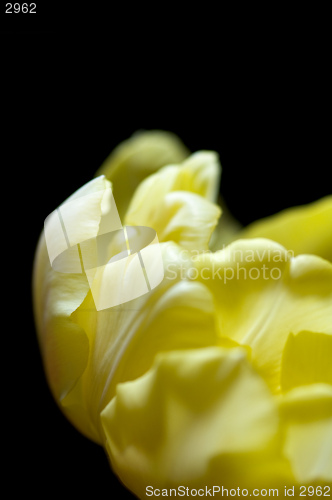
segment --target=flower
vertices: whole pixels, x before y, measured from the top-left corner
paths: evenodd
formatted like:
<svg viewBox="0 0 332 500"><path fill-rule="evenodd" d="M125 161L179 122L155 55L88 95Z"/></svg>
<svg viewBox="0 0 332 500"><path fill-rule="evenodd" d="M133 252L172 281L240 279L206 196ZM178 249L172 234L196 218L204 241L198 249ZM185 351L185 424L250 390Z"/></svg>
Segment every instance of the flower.
<svg viewBox="0 0 332 500"><path fill-rule="evenodd" d="M211 236L220 241L218 221L221 211L217 203L220 167L216 153L204 151L189 155L175 136L157 132L140 134L120 146L101 169L98 176L71 197L69 201L86 200L76 204L71 214L72 241L95 240L101 233L102 221L110 206L107 196L112 188L121 218L126 225L151 227L158 233L165 274L163 281L148 293L122 305L97 311L85 274L60 273L51 268L43 233L37 248L34 271L34 302L37 331L47 377L55 399L71 422L84 434L105 447L113 468L125 485L140 498L145 498L147 486L165 490L183 485L196 490L220 484L230 489L279 488L313 484L317 487L332 486L332 264L319 255L329 257L331 249L331 235L325 233L330 221L331 202L329 198L315 205L278 216L270 225L264 221L245 231L226 247L215 252L209 250ZM292 226L297 223L310 229L310 240L293 234ZM132 284L135 274L129 266L126 281ZM105 249L108 260L113 254L115 246ZM301 248L311 250L315 255L301 255ZM283 223L288 228L283 234L279 229ZM320 221L314 243L316 221ZM278 234L284 237L283 246L279 241ZM67 265L74 256L69 253Z"/></svg>

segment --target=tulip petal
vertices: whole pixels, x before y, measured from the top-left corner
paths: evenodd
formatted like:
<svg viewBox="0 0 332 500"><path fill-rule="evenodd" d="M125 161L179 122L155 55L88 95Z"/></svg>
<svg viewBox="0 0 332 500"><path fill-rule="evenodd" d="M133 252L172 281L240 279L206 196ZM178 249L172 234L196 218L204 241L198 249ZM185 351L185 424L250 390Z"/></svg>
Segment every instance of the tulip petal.
<svg viewBox="0 0 332 500"><path fill-rule="evenodd" d="M140 223L153 228L157 233L160 241L172 241L177 243L185 248L199 251L207 249L210 238L220 216L221 212L218 206L211 203L200 196L184 191L175 191L168 193L156 203L146 202L149 211L148 213L146 208L145 213L138 212L134 214L129 213L126 218L126 223L133 225Z"/></svg>
<svg viewBox="0 0 332 500"><path fill-rule="evenodd" d="M148 202L153 201L155 205L168 193L172 191L188 191L199 195L214 203L218 193L221 168L218 160L218 156L215 152L207 151L201 151L193 154L181 164L177 165L169 165L162 168L159 171L148 177L139 185L135 193L128 209L127 216L141 213L143 216L151 211Z"/></svg>
<svg viewBox="0 0 332 500"><path fill-rule="evenodd" d="M265 377L273 391L279 391L282 353L290 332L296 334L303 330L318 331L325 334L332 334L332 264L316 256L299 256L291 259L283 247L272 241L261 239L254 240L238 240L219 252L203 254L195 257L197 268L197 279L205 284L212 292L214 296L220 334L229 337L242 345L249 345L252 349L252 358L255 365Z"/></svg>
<svg viewBox="0 0 332 500"><path fill-rule="evenodd" d="M59 403L64 402L77 383L87 365L89 353L89 342L86 332L77 324L72 321L71 315L80 305L88 294L89 286L85 274L60 273L52 269L45 242L44 231L39 242L34 262L33 283L34 306L38 337L48 380L55 398ZM102 176L88 183L66 201L71 203L71 212L68 226L71 237L75 243L90 238L96 237L103 212L105 190L110 187L109 182ZM75 424L84 433L94 440L93 432L86 424L86 418L83 414ZM70 259L74 258L72 253L68 251L67 264L70 269ZM83 198L85 203L80 203ZM78 204L73 203L76 199Z"/></svg>
<svg viewBox="0 0 332 500"><path fill-rule="evenodd" d="M283 422L285 429L285 439L284 450L292 465L296 479L301 484L320 486L328 483L332 488L332 386L324 384L314 384L296 388L287 393L282 399L281 406Z"/></svg>
<svg viewBox="0 0 332 500"><path fill-rule="evenodd" d="M230 243L235 240L242 229L242 225L233 216L229 210L225 202L221 197L218 202L221 208L222 213L222 217L219 218L218 223L212 235L209 243L209 247L211 251L216 251L220 250Z"/></svg>
<svg viewBox="0 0 332 500"><path fill-rule="evenodd" d="M286 248L293 251L295 255L304 254L314 254L326 259L332 261L332 196L328 196L310 204L285 210L273 216L254 222L237 235L238 238L268 238L277 241Z"/></svg>
<svg viewBox="0 0 332 500"><path fill-rule="evenodd" d="M261 484L261 476L264 465L263 458L276 456L273 443L278 433L278 413L273 400L264 382L252 369L242 348L227 349L217 348L207 348L194 351L173 352L158 354L150 371L135 381L118 385L115 397L103 411L101 416L112 466L123 482L140 498L144 498L146 485L152 485L156 488L177 488L181 483L194 489L219 484L231 487L243 487Z"/></svg>
<svg viewBox="0 0 332 500"><path fill-rule="evenodd" d="M187 259L181 260L184 250L171 243L160 244L164 261L165 277L162 283L147 294L124 304L101 311L92 310L89 295L72 316L73 320L87 332L92 347L88 365L82 378L83 389L86 407L90 409L90 417L95 429L100 427L100 412L114 396L117 383L137 378L146 372L151 366L157 352L175 349L197 348L218 344L216 332L212 296L205 286L188 280L187 275L190 264L189 253ZM181 273L175 272L181 265Z"/></svg>
<svg viewBox="0 0 332 500"><path fill-rule="evenodd" d="M209 152L201 152L193 155L180 166L169 166L162 169L142 182L136 191L126 215L126 224L136 225L141 224L151 227L157 232L160 241L173 241L180 244L184 247L199 250L206 250L209 240L220 216L220 208L209 201L214 199L219 180L220 171L216 154Z"/></svg>
<svg viewBox="0 0 332 500"><path fill-rule="evenodd" d="M123 218L128 205L133 194L136 188L143 179L165 165L181 162L189 155L189 152L176 135L169 132L154 130L152 131L143 131L135 133L131 138L119 144L105 161L96 174L97 175L104 175L113 183L114 189L114 194L118 210L121 218Z"/></svg>
<svg viewBox="0 0 332 500"><path fill-rule="evenodd" d="M284 349L282 362L281 375L281 383L282 389L286 391L300 385L306 385L318 383L327 383L332 385L332 335L328 335L309 331L302 331L295 335L291 333L288 338Z"/></svg>

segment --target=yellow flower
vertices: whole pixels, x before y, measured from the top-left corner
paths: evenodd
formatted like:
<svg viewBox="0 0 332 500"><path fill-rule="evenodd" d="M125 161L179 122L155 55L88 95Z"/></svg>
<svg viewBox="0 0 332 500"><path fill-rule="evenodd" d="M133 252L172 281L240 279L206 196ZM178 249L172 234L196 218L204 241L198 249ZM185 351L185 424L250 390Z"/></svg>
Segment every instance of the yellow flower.
<svg viewBox="0 0 332 500"><path fill-rule="evenodd" d="M174 135L156 132L140 134L119 146L102 168L99 176L71 196L70 237L73 246L86 240L97 241L103 231L105 215L113 213L108 196L112 188L121 218L126 226L147 226L157 231L165 274L161 283L149 292L125 304L98 311L85 273L62 273L52 269L43 233L37 248L34 271L34 304L38 336L49 383L56 400L66 415L82 433L105 447L112 466L125 485L141 499L155 489L166 492L180 487L199 490L216 487L247 489L249 495L256 489L277 488L281 497L285 488L295 488L298 497L300 486L331 487L332 480L332 264L318 255L330 256L332 235L326 231L331 221L331 200L278 217L271 225L260 223L225 248L213 253L208 250L212 235L220 242L220 235L215 230L222 210L216 204L220 171L217 155L212 152L199 152L190 156ZM136 275L129 265L125 277L126 283L133 283ZM70 269L75 255L68 251L63 263ZM114 241L106 250L106 260L113 256L116 248ZM296 238L291 226L298 223L300 230ZM317 254L292 256L303 251ZM303 237L305 227L310 233L310 238ZM318 221L316 244L312 242ZM283 223L287 229L284 233L279 229Z"/></svg>
<svg viewBox="0 0 332 500"><path fill-rule="evenodd" d="M181 279L165 280L157 289L131 303L131 311L121 305L106 311L97 311L86 276L82 274L65 274L54 271L51 266L43 232L36 253L34 271L34 302L37 330L47 376L54 396L69 419L89 438L101 443L104 437L101 429L100 412L114 394L116 383L142 374L149 367L156 352L165 346L169 349L211 345L213 332L210 328L211 305L203 287L197 283L189 283ZM220 214L219 208L199 194L212 198L219 178L219 173L216 155L212 153L198 153L183 163L183 167L168 167L167 176L170 180L168 187L161 185L156 186L157 206L166 191L164 209L160 213L157 230L163 232L159 237L159 241L171 240L183 244L183 249L171 243L161 245L166 270L178 261L184 248L191 248L197 239L197 247L202 248L209 239ZM103 176L99 176L78 191L66 202L85 200L77 204L71 203L70 217L71 241L78 242L96 238L100 232L103 205L107 205L105 198L111 183ZM156 338L151 338L155 327L153 319L167 314L167 322ZM141 349L144 353L136 364L131 363L128 359L133 349ZM135 201L123 222L130 225L135 218ZM146 345L135 347L140 331L145 335ZM149 213L141 217L140 225L152 226L148 220ZM68 269L76 255L68 252L66 264ZM168 158L177 156L178 142L174 142L174 154L168 150ZM172 136L166 135L168 148L173 149ZM173 339L169 339L168 330L173 322ZM134 199L140 204L140 189ZM165 139L162 134L158 134L159 144ZM176 307L181 304L180 319ZM167 313L169 309L174 310L173 317ZM152 144L155 149L155 138L152 134ZM191 332L192 328L198 331L196 335ZM147 153L147 162L151 156ZM197 217L192 217L193 210Z"/></svg>

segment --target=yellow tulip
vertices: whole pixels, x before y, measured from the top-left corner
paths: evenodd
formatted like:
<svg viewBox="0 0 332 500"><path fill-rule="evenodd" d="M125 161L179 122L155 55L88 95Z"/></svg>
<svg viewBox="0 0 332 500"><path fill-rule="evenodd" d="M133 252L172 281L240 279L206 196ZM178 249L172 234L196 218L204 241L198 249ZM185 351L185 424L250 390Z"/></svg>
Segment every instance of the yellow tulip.
<svg viewBox="0 0 332 500"><path fill-rule="evenodd" d="M157 232L164 269L164 280L149 292L126 303L98 311L85 273L63 273L52 269L43 232L37 248L34 270L34 302L37 331L46 373L53 395L67 417L85 435L105 447L112 467L126 486L140 498L157 494L170 496L172 488L179 496L186 487L199 495L223 488L245 491L250 495L256 490L275 488L282 497L285 487L299 497L301 487L327 494L332 483L332 264L318 255L329 257L332 245L329 232L331 200L327 199L313 206L278 217L270 225L262 222L222 250L210 253L209 246L219 219L221 211L216 202L221 168L216 153L204 151L190 155L174 135L157 132L142 133L120 146L106 162L98 176L71 197L71 242L94 240L102 234L103 220L110 206L107 196L112 189L123 222L127 226L148 226ZM303 230L310 227L310 241L315 238L315 226L318 222L316 244L303 238ZM296 218L302 221L297 238L290 229ZM64 259L68 270L73 263L74 255L70 251ZM128 283L135 281L135 272L129 266L126 276ZM107 249L107 260L113 255L114 246ZM302 249L317 255L298 255ZM284 235L279 229L283 223L288 228ZM274 234L285 236L281 242Z"/></svg>

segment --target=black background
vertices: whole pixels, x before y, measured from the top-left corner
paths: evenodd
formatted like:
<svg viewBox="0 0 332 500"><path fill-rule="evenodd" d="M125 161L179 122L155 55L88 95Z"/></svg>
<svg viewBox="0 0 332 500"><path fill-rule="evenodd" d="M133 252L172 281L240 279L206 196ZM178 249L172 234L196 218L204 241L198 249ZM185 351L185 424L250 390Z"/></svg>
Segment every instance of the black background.
<svg viewBox="0 0 332 500"><path fill-rule="evenodd" d="M4 288L4 301L3 350L3 412L6 418L10 446L6 466L14 470L25 491L38 495L47 495L51 492L62 496L92 493L113 498L132 498L111 472L104 451L80 435L64 418L50 395L44 376L36 339L31 305L31 276L34 251L45 217L76 189L89 180L114 147L138 129L163 129L177 133L191 151L210 149L219 153L223 170L221 191L232 213L244 224L294 205L311 202L331 192L328 93L327 66L323 55L312 49L310 40L281 48L279 36L266 47L266 39L260 39L248 49L246 39L240 46L224 45L217 35L211 44L218 49L212 57L208 49L195 50L190 43L184 42L183 50L176 52L169 45L155 56L152 51L153 40L133 40L128 50L110 40L92 36L90 32L65 34L57 32L4 37L5 55L2 65L4 80L2 87L2 170L3 230L4 270L10 272ZM180 63L175 66L175 54Z"/></svg>

